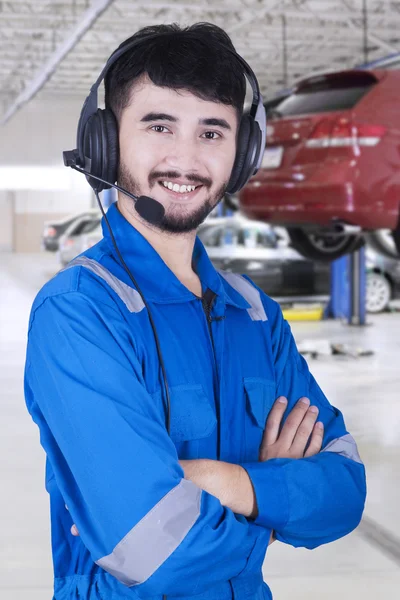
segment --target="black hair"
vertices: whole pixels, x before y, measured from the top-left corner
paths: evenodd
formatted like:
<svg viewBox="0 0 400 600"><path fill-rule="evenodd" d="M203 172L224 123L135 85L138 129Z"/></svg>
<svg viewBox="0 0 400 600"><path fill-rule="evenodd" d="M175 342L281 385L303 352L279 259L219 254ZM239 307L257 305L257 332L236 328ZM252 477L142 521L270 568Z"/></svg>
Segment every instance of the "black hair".
<svg viewBox="0 0 400 600"><path fill-rule="evenodd" d="M213 101L232 106L236 109L239 120L242 115L246 89L246 81L242 66L227 48L236 52L229 35L222 29L212 23L201 22L182 29L177 23L144 27L121 44L119 49L135 40L141 40L145 42L122 55L110 69L105 78L105 106L112 110L119 122L123 110L129 105L132 86L137 79L146 73L154 85L176 89L184 89L204 100ZM145 41L148 36L156 36L155 38Z"/></svg>

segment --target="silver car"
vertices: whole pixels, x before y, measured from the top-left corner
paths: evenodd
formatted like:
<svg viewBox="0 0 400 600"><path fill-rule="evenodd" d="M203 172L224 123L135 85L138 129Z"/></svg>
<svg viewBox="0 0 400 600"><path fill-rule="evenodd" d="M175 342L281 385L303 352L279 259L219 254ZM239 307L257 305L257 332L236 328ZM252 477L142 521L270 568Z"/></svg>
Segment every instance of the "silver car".
<svg viewBox="0 0 400 600"><path fill-rule="evenodd" d="M58 254L60 262L64 266L70 262L70 261L89 247L87 236L99 226L101 218L101 213L99 212L92 215L84 215L72 223L65 233L59 240L59 247Z"/></svg>

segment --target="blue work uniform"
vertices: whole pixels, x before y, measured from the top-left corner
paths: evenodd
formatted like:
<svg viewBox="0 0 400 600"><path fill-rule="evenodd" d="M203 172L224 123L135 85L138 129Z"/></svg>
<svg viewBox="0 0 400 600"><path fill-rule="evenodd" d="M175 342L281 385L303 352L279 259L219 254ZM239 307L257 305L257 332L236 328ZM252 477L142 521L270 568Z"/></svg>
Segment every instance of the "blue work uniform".
<svg viewBox="0 0 400 600"><path fill-rule="evenodd" d="M311 549L350 533L360 522L366 494L364 469L354 441L346 429L341 413L328 402L298 351L288 325L278 305L244 277L215 271L199 238L194 245L193 266L202 283L203 299L193 295L176 277L145 238L125 220L114 203L107 214L121 252L149 304L159 338L171 397L171 435L166 430L167 408L163 381L147 309L116 255L107 227L103 224L104 238L61 271L42 288L34 302L30 318L25 381L26 406L40 430L40 440L47 455L46 486L50 499L56 600L161 599L163 595L194 600L263 599L272 598L267 584L263 583L262 567L272 529L281 542ZM325 425L323 450L317 455L299 460L282 458L259 462L258 455L266 419L275 401L281 394L289 399L286 416L303 395L319 408L319 418ZM215 459L242 465L250 476L256 495L259 513L255 521L238 515L185 478L178 459ZM80 537L70 535L71 524L76 523Z"/></svg>

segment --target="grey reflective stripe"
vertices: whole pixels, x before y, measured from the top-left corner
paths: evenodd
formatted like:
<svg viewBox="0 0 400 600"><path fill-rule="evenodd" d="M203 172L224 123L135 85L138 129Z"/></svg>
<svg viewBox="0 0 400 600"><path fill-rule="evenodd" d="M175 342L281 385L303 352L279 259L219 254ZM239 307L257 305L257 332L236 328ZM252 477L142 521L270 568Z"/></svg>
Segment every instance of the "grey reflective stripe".
<svg viewBox="0 0 400 600"><path fill-rule="evenodd" d="M251 308L247 309L248 313L253 321L267 321L268 319L264 309L259 291L248 281L240 275L233 273L219 271L220 275L251 305Z"/></svg>
<svg viewBox="0 0 400 600"><path fill-rule="evenodd" d="M144 305L143 300L138 292L117 278L101 264L94 260L86 257L78 257L69 263L62 271L63 271L76 266L82 266L91 271L103 279L108 284L124 303L131 313L137 313L144 309Z"/></svg>
<svg viewBox="0 0 400 600"><path fill-rule="evenodd" d="M349 433L339 438L333 440L320 452L332 452L346 457L358 463L363 464L361 459L359 455L356 443L354 439Z"/></svg>
<svg viewBox="0 0 400 600"><path fill-rule="evenodd" d="M133 586L144 582L159 568L178 547L199 517L202 490L190 481L182 479L180 483L155 505L119 543L114 549L112 553L96 561L97 564L127 586Z"/></svg>

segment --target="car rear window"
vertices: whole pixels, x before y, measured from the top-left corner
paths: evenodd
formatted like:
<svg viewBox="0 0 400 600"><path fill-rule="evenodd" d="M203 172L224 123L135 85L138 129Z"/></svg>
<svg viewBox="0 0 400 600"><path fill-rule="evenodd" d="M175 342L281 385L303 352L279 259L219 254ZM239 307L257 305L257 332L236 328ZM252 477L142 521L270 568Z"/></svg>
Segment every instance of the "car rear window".
<svg viewBox="0 0 400 600"><path fill-rule="evenodd" d="M90 232L96 228L100 221L100 219L87 219L89 220L84 220L77 224L75 228L72 230L70 235L77 236L85 233L89 233Z"/></svg>
<svg viewBox="0 0 400 600"><path fill-rule="evenodd" d="M361 73L353 74L347 73L340 76L322 76L306 82L298 88L296 92L291 95L278 105L277 110L280 116L286 116L337 111L352 109L377 81L373 75L369 73Z"/></svg>

